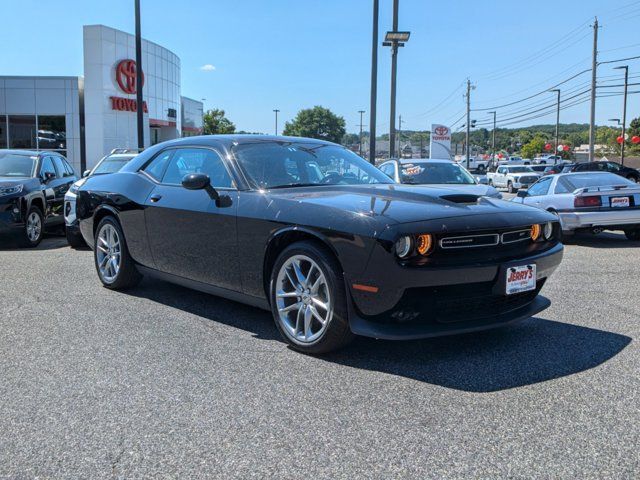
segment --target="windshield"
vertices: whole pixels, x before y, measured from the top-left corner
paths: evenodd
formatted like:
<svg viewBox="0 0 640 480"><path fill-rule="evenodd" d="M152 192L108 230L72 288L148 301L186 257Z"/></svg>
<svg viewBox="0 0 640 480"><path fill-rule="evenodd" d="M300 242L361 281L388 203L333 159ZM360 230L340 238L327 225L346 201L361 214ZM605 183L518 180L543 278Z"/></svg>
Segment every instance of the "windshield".
<svg viewBox="0 0 640 480"><path fill-rule="evenodd" d="M91 173L91 175L97 175L104 174L115 173L121 170L135 155L129 155L125 156L121 155L115 155L107 157L101 162L97 165Z"/></svg>
<svg viewBox="0 0 640 480"><path fill-rule="evenodd" d="M232 150L238 163L253 188L259 189L282 188L300 186L327 185L382 184L393 183L385 174L354 153L337 145L301 142L277 141L259 141L252 143L242 143L234 146Z"/></svg>
<svg viewBox="0 0 640 480"><path fill-rule="evenodd" d="M423 162L419 163L412 163L402 164L401 169L401 183L422 184L476 184L475 180L471 174L459 165L452 163L430 162Z"/></svg>
<svg viewBox="0 0 640 480"><path fill-rule="evenodd" d="M7 177L32 177L35 175L36 157L25 155L10 153L0 153L0 176Z"/></svg>
<svg viewBox="0 0 640 480"><path fill-rule="evenodd" d="M571 192L579 188L603 186L635 185L635 183L620 176L608 173L597 174L589 173L583 174L574 174L561 176L558 181L561 184L569 191Z"/></svg>
<svg viewBox="0 0 640 480"><path fill-rule="evenodd" d="M518 173L533 172L533 171L530 167L526 166L522 166L520 167L510 167L509 172L512 173Z"/></svg>

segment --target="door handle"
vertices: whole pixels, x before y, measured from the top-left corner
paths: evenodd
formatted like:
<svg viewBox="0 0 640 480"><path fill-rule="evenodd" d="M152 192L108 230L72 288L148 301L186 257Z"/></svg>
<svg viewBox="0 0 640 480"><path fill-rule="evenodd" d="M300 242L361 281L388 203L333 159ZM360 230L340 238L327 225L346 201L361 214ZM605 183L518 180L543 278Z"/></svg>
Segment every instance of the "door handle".
<svg viewBox="0 0 640 480"><path fill-rule="evenodd" d="M158 202L162 197L162 195L156 194L155 194L150 197L150 201L154 203Z"/></svg>

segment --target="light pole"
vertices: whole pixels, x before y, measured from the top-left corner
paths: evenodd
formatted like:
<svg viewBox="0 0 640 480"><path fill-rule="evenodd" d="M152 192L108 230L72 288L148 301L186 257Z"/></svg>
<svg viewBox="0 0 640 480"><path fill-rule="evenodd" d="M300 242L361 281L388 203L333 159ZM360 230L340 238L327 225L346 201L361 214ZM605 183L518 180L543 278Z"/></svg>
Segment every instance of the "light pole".
<svg viewBox="0 0 640 480"><path fill-rule="evenodd" d="M561 90L559 89L553 89L548 91L557 93L557 107L556 118L555 141L555 151L554 155L557 155L559 142L559 129L560 107L560 100Z"/></svg>
<svg viewBox="0 0 640 480"><path fill-rule="evenodd" d="M376 150L376 124L377 90L377 64L378 42L378 29L379 7L379 0L373 0L372 45L371 79L370 106L370 124L369 128L370 134L369 147L369 162L375 166Z"/></svg>
<svg viewBox="0 0 640 480"><path fill-rule="evenodd" d="M359 139L359 155L362 156L362 152L363 134L363 116L365 112L364 110L359 110L358 112L360 115L360 123L359 128L360 126Z"/></svg>
<svg viewBox="0 0 640 480"><path fill-rule="evenodd" d="M275 114L275 136L279 135L278 134L278 113L281 111L278 109L274 109L273 111Z"/></svg>
<svg viewBox="0 0 640 480"><path fill-rule="evenodd" d="M393 5L393 31L386 31L385 39L383 46L391 47L392 58L391 73L391 88L390 111L389 155L390 158L395 157L395 138L396 134L395 129L396 101L397 58L398 48L403 46L409 40L410 32L406 31L398 31L398 16L399 0L394 0Z"/></svg>
<svg viewBox="0 0 640 480"><path fill-rule="evenodd" d="M144 148L144 134L143 111L143 96L142 91L143 85L142 62L141 31L140 8L140 0L135 0L134 4L135 10L135 40L136 62L136 100L137 122L138 148L141 152Z"/></svg>
<svg viewBox="0 0 640 480"><path fill-rule="evenodd" d="M204 103L206 100L206 98L201 98L202 106L202 122L201 135L204 134L204 129L205 123L204 119L205 111Z"/></svg>
<svg viewBox="0 0 640 480"><path fill-rule="evenodd" d="M495 144L496 124L496 111L491 111L487 113L494 115L493 116L493 120L492 141L492 162L495 161Z"/></svg>
<svg viewBox="0 0 640 480"><path fill-rule="evenodd" d="M624 165L624 159L625 147L626 139L625 141L626 118L627 103L628 83L628 65L615 67L614 69L625 69L624 84L624 95L623 104L622 127L622 131L621 154L621 164Z"/></svg>

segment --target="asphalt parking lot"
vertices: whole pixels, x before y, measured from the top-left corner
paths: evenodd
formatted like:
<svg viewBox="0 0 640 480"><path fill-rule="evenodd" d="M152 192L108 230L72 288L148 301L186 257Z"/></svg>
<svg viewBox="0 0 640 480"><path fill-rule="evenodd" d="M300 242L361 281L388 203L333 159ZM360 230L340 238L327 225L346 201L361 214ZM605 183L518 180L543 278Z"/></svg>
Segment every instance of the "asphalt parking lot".
<svg viewBox="0 0 640 480"><path fill-rule="evenodd" d="M554 303L549 310L516 326L477 334L405 343L361 339L345 350L319 359L291 351L279 338L268 313L148 278L127 294L102 289L94 271L91 251L72 251L61 237L48 237L37 250L0 249L0 282L3 294L0 313L0 478L54 477L81 478L117 477L318 478L532 477L543 478L638 478L640 467L640 372L638 272L640 268L640 243L627 241L622 234L582 236L566 248L564 262L543 291Z"/></svg>

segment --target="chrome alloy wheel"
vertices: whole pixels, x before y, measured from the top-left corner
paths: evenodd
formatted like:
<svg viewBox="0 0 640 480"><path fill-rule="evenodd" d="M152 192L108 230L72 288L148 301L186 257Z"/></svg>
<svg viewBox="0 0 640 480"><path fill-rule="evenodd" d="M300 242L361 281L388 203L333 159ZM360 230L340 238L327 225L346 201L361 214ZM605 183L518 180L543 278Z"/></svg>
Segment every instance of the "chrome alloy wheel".
<svg viewBox="0 0 640 480"><path fill-rule="evenodd" d="M35 212L31 212L27 219L27 224L26 228L28 237L31 242L36 242L40 236L42 229L42 224L40 216Z"/></svg>
<svg viewBox="0 0 640 480"><path fill-rule="evenodd" d="M121 244L118 232L113 225L106 223L99 232L96 245L96 258L100 275L106 283L113 283L117 277L121 264Z"/></svg>
<svg viewBox="0 0 640 480"><path fill-rule="evenodd" d="M301 344L310 344L320 338L326 330L333 315L333 311L329 287L326 277L316 262L305 255L296 255L287 259L278 272L275 291L275 299L278 312L278 320L285 333L294 341Z"/></svg>

